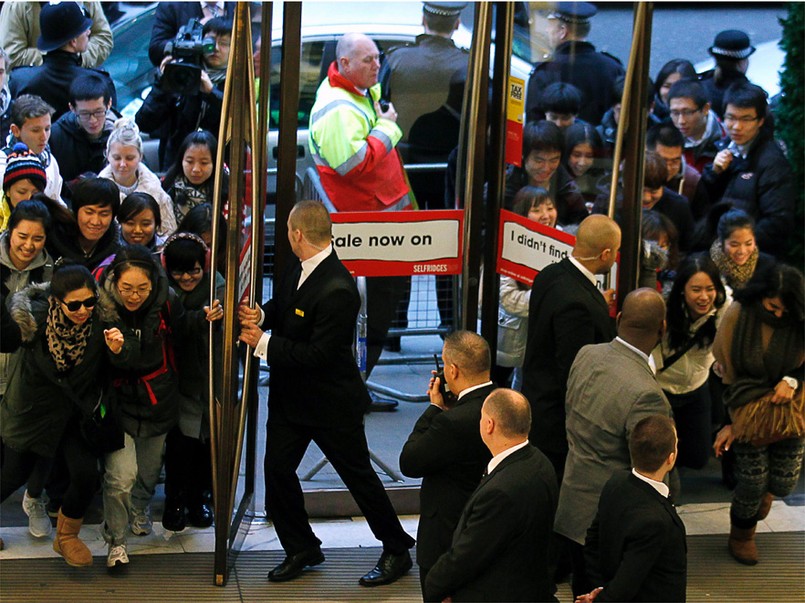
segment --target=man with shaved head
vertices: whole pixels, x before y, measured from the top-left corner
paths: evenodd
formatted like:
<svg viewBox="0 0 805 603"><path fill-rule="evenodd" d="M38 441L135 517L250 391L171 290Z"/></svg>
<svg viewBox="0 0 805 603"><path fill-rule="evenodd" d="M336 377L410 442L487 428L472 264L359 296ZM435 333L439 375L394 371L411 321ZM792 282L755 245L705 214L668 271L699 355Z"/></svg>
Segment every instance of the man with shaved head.
<svg viewBox="0 0 805 603"><path fill-rule="evenodd" d="M554 528L555 532L569 541L573 571L573 592L576 597L589 592L599 584L590 584L585 574L583 549L586 533L594 518L601 490L615 471L630 469L629 437L634 427L646 416L658 414L670 416L672 410L656 380L649 354L665 333L665 302L656 290L645 288L633 291L625 298L622 309L617 318L617 336L612 342L585 346L579 352L571 368L567 386L566 407L566 424L569 449Z"/></svg>
<svg viewBox="0 0 805 603"><path fill-rule="evenodd" d="M529 440L550 459L561 483L567 451L565 432L565 396L568 374L578 351L585 345L608 342L615 336L615 330L604 295L597 287L595 276L608 273L614 264L621 242L621 232L616 222L603 215L591 215L581 222L571 256L545 268L534 280L529 305L528 336L523 368L524 376L523 393L531 403L534 419Z"/></svg>
<svg viewBox="0 0 805 603"><path fill-rule="evenodd" d="M391 211L413 209L408 185L396 145L402 139L402 132L397 123L397 113L392 103L381 107L381 86L378 82L380 56L377 46L367 35L347 32L339 41L336 48L336 59L329 67L327 76L318 88L315 102L311 110L309 129L309 145L324 191L337 211ZM380 357L387 332L396 314L397 305L408 293L410 277L375 277L367 279L367 377Z"/></svg>
<svg viewBox="0 0 805 603"><path fill-rule="evenodd" d="M480 412L480 436L492 456L485 475L467 502L462 513L448 550L440 556L425 578L424 601L555 601L548 566L550 539L557 498L557 486L554 473L548 459L527 441L531 420L530 405L523 395L511 389L495 389L486 398Z"/></svg>

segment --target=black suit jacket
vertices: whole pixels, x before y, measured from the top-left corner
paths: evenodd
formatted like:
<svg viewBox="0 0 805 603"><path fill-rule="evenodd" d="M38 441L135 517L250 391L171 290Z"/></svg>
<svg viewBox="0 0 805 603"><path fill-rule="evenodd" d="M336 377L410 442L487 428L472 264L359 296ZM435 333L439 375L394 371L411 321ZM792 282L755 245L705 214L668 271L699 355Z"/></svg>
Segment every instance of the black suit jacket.
<svg viewBox="0 0 805 603"><path fill-rule="evenodd" d="M463 395L456 406L445 412L432 404L419 418L400 454L400 469L406 476L423 478L420 493L420 516L417 538L417 563L424 568L431 568L441 554L450 548L452 536L467 500L478 485L491 455L480 437L479 424L483 401L497 386L490 384Z"/></svg>
<svg viewBox="0 0 805 603"><path fill-rule="evenodd" d="M596 601L645 601L684 602L686 598L686 535L684 525L670 501L661 495L650 485L626 471L619 471L607 482L600 497L597 516L587 533L585 552L588 575L595 586L604 585L604 589L597 597Z"/></svg>
<svg viewBox="0 0 805 603"><path fill-rule="evenodd" d="M301 263L287 271L275 290L275 295L263 308L265 318L262 327L272 331L268 347L267 363L271 366L269 388L269 417L279 412L286 421L314 427L347 426L362 422L364 413L370 402L368 392L362 380L352 350L356 320L360 305L360 298L353 278L333 251L308 277L300 288L296 289L301 271Z"/></svg>
<svg viewBox="0 0 805 603"><path fill-rule="evenodd" d="M524 378L523 393L530 402L532 409L532 425L530 441L546 453L566 454L568 449L565 431L565 399L570 368L579 350L585 345L609 342L616 336L614 322L609 316L608 308L600 291L567 258L545 268L534 280L529 306L528 335L523 368Z"/></svg>
<svg viewBox="0 0 805 603"><path fill-rule="evenodd" d="M455 532L450 550L441 556L428 574L425 586L425 600L438 602L449 595L454 602L467 601L553 601L552 582L548 570L549 545L558 494L555 474L549 460L533 446L527 445L503 460L480 484L467 503Z"/></svg>

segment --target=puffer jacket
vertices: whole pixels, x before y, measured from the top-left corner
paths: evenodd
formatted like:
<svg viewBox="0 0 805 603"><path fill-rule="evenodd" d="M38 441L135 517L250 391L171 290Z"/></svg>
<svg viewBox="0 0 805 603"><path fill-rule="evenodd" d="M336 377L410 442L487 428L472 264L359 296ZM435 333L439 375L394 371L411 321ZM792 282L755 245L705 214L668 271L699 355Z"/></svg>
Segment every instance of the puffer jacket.
<svg viewBox="0 0 805 603"><path fill-rule="evenodd" d="M176 358L176 343L188 341L186 316L182 305L168 285L167 277L162 271L143 305L136 313L126 310L117 289L109 275L111 266L103 270L98 280L114 302L119 318L115 325L123 333L124 343L120 354L111 357L111 411L118 426L133 437L150 437L166 433L176 424L179 414L179 383Z"/></svg>
<svg viewBox="0 0 805 603"><path fill-rule="evenodd" d="M180 429L185 436L198 439L209 432L209 418L208 387L209 373L208 368L209 326L206 322L203 308L209 304L210 273L206 272L202 279L193 291L187 292L172 284L179 300L187 313L186 319L191 323L198 325L189 336L183 347L183 353L177 356L178 367L180 376L180 388L181 398L179 424ZM215 272L216 299L223 300L225 282L220 273ZM220 375L222 370L221 364L222 356L218 352L215 356L214 372ZM216 323L214 334L215 345L220 346L221 338L220 324Z"/></svg>
<svg viewBox="0 0 805 603"><path fill-rule="evenodd" d="M0 406L0 431L5 445L19 451L28 451L49 458L54 456L66 425L71 417L90 418L104 395L104 380L100 377L106 373L108 355L103 330L118 319L113 303L105 293L99 291L99 302L91 316L91 328L85 352L81 362L65 373L60 375L46 345L45 328L50 292L49 282L30 286L12 296L9 306L11 315L20 329L22 338L19 361L15 363L7 389Z"/></svg>
<svg viewBox="0 0 805 603"><path fill-rule="evenodd" d="M0 298L4 303L9 301L10 296L22 290L30 284L45 282L50 280L53 270L53 262L45 249L24 269L19 271L14 265L9 254L9 232L5 231L0 236ZM10 376L13 359L19 354L15 353L0 353L0 397L4 393Z"/></svg>
<svg viewBox="0 0 805 603"><path fill-rule="evenodd" d="M522 367L525 353L528 327L528 313L531 289L520 289L516 280L510 277L500 276L500 298L498 321L498 327L496 364L505 367Z"/></svg>

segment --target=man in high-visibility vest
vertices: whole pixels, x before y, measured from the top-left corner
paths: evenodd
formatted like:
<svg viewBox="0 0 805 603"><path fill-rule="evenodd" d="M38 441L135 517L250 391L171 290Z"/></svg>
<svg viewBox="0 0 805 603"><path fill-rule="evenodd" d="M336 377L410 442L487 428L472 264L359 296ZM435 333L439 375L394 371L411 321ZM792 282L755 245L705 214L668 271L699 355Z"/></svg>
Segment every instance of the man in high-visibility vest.
<svg viewBox="0 0 805 603"><path fill-rule="evenodd" d="M402 139L402 132L396 123L397 113L392 103L381 108L381 86L378 82L380 55L376 44L366 35L348 32L338 41L335 60L330 66L327 77L319 87L311 113L309 129L309 146L325 192L338 211L389 211L413 209L412 197L396 145ZM379 359L387 332L395 316L399 300L408 294L409 277L375 277L367 279L367 377ZM394 404L383 406L372 405L374 410L394 409Z"/></svg>

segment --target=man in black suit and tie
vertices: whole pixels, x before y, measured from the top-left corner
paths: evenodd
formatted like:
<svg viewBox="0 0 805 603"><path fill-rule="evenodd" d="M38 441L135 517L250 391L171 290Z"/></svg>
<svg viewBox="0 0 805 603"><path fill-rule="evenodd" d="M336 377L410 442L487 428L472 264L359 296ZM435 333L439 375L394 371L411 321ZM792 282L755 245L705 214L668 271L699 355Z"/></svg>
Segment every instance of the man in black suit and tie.
<svg viewBox="0 0 805 603"><path fill-rule="evenodd" d="M527 438L531 424L531 407L523 395L511 389L497 389L488 396L482 408L480 424L481 437L493 456L488 465L486 475L467 503L455 532L450 550L442 555L428 573L425 585L425 601L441 601L448 597L455 601L554 601L548 567L548 552L558 494L555 474L549 461L539 450L530 445Z"/></svg>
<svg viewBox="0 0 805 603"><path fill-rule="evenodd" d="M402 473L410 477L421 477L420 514L417 537L417 560L423 592L427 573L439 557L449 549L453 534L465 504L477 486L491 456L480 436L478 425L484 400L496 388L490 379L491 358L488 344L480 335L467 331L455 331L445 338L442 353L444 372L441 378L435 376L430 380L428 392L431 404L416 423L400 455L400 466ZM443 378L452 393L451 400L445 400L439 388Z"/></svg>
<svg viewBox="0 0 805 603"><path fill-rule="evenodd" d="M579 227L571 256L545 268L534 280L529 306L528 336L523 368L524 378L523 393L531 403L533 418L530 441L550 459L561 484L568 447L565 428L565 401L569 371L578 351L585 345L608 342L616 336L614 322L609 315L609 310L605 296L596 286L595 275L608 273L615 262L621 241L620 229L614 221L604 215L593 215L586 218ZM606 293L613 300L611 290Z"/></svg>
<svg viewBox="0 0 805 603"><path fill-rule="evenodd" d="M296 471L311 441L316 443L339 474L366 518L373 533L383 544L383 552L376 567L359 580L364 587L393 583L412 567L409 550L415 542L403 529L380 481L371 466L362 419L370 400L352 353L353 336L360 300L354 280L338 258L332 246L331 221L326 208L318 201L302 201L292 208L287 225L292 251L302 262L288 271L276 286L274 297L261 308L240 307L241 340L253 348L255 356L265 359L271 368L265 468L267 507L286 555L285 560L268 574L269 581L286 581L298 577L306 567L322 563L321 541L314 534L309 524L302 491Z"/></svg>
<svg viewBox="0 0 805 603"><path fill-rule="evenodd" d="M577 599L577 603L590 603L594 601L649 601L682 602L686 601L686 535L684 526L669 498L669 490L662 480L673 467L677 456L677 437L673 421L665 415L652 415L641 420L635 427L630 437L629 446L633 469L616 473L606 484L600 497L597 516L587 533L585 548L588 575L594 583L604 585Z"/></svg>

